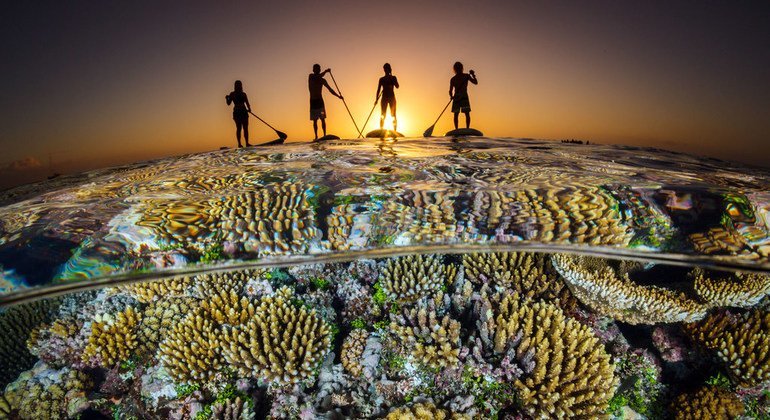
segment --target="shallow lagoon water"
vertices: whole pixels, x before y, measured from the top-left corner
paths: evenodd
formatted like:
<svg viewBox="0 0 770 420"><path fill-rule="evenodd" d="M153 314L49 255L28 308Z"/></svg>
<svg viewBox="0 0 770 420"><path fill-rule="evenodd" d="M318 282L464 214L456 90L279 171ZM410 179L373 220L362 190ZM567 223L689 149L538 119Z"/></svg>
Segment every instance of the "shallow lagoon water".
<svg viewBox="0 0 770 420"><path fill-rule="evenodd" d="M9 305L1 315L4 328L1 415L40 419L44 414L165 418L238 418L237 413L284 418L352 418L414 415L527 418L620 416L634 412L652 418L680 414L703 418L719 408L751 417L763 415L770 369L767 302L770 243L770 172L661 150L514 139L437 139L347 141L219 151L96 171L3 192L0 213L1 304Z"/></svg>

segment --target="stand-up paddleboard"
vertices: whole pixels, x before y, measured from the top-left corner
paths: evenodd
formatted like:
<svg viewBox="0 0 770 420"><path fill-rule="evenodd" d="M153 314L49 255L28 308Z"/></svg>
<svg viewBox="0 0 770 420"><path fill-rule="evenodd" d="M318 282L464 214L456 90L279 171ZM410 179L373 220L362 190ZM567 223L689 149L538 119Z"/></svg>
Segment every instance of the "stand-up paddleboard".
<svg viewBox="0 0 770 420"><path fill-rule="evenodd" d="M256 145L257 146L266 146L281 145L284 143L285 139L280 138L275 140Z"/></svg>
<svg viewBox="0 0 770 420"><path fill-rule="evenodd" d="M338 140L341 138L337 136L329 134L319 138L313 142L317 142L331 140Z"/></svg>
<svg viewBox="0 0 770 420"><path fill-rule="evenodd" d="M471 128L460 128L462 129L457 129L447 132L445 136L449 137L456 136L454 137L469 136L483 136L483 133L478 130Z"/></svg>
<svg viewBox="0 0 770 420"><path fill-rule="evenodd" d="M381 129L377 129L369 132L366 135L367 138L390 138L403 137L403 134L400 133L393 130Z"/></svg>

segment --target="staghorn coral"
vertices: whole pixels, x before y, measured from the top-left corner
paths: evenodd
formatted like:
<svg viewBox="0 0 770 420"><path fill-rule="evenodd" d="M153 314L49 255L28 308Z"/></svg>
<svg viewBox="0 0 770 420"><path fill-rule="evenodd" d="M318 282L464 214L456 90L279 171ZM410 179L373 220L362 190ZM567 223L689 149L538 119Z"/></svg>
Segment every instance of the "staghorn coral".
<svg viewBox="0 0 770 420"><path fill-rule="evenodd" d="M221 402L216 402L212 407L212 413L210 418L213 420L250 420L255 419L256 415L253 409L253 404L243 400L239 397L237 397L233 400Z"/></svg>
<svg viewBox="0 0 770 420"><path fill-rule="evenodd" d="M61 367L68 366L78 368L83 367L82 353L88 342L89 332L82 331L84 323L80 320L58 319L51 324L42 325L33 331L27 343L30 352L49 365L55 367Z"/></svg>
<svg viewBox="0 0 770 420"><path fill-rule="evenodd" d="M401 316L397 317L399 322L391 322L390 328L402 341L410 349L412 356L429 366L437 368L455 367L459 362L458 356L460 352L460 323L448 316L443 317L439 319L435 311L422 307L409 310L405 310Z"/></svg>
<svg viewBox="0 0 770 420"><path fill-rule="evenodd" d="M12 408L11 404L6 397L2 394L0 394L0 418L6 419L11 417L15 410Z"/></svg>
<svg viewBox="0 0 770 420"><path fill-rule="evenodd" d="M360 362L360 360L366 346L366 341L369 335L368 331L361 329L354 329L343 342L340 356L342 365L346 371L355 377L360 377L363 371L363 368Z"/></svg>
<svg viewBox="0 0 770 420"><path fill-rule="evenodd" d="M190 277L185 276L183 277L175 277L162 280L142 282L127 286L122 286L119 288L142 303L149 303L156 299L174 296L184 296L195 281Z"/></svg>
<svg viewBox="0 0 770 420"><path fill-rule="evenodd" d="M137 312L133 307L129 307L115 315L106 314L97 316L91 325L91 334L82 356L83 362L92 365L110 368L123 361L128 360L138 343L137 336L137 327L142 317L141 313Z"/></svg>
<svg viewBox="0 0 770 420"><path fill-rule="evenodd" d="M492 298L498 302L493 318L481 323L479 328L493 344L494 353L504 354L512 341L517 362L525 367L523 375L513 381L525 411L534 417L562 417L593 418L603 416L617 384L610 359L599 340L588 327L564 315L563 311L553 304L542 302L521 301L519 295L515 293L503 296L497 295Z"/></svg>
<svg viewBox="0 0 770 420"><path fill-rule="evenodd" d="M142 314L141 322L136 335L138 344L136 348L136 354L140 359L144 359L154 356L160 343L166 336L169 330L175 325L182 321L186 315L199 305L198 301L191 298L179 297L169 297L152 302L145 309Z"/></svg>
<svg viewBox="0 0 770 420"><path fill-rule="evenodd" d="M464 414L452 413L446 410L439 408L434 404L430 402L426 402L422 403L418 403L408 406L397 408L390 411L385 418L389 420L441 420L445 419L460 420L470 420L470 416Z"/></svg>
<svg viewBox="0 0 770 420"><path fill-rule="evenodd" d="M265 271L261 269L247 269L218 273L211 273L201 274L194 277L194 289L196 296L202 299L207 299L216 295L221 295L221 291L233 292L237 295L244 293L246 285L252 280L261 278Z"/></svg>
<svg viewBox="0 0 770 420"><path fill-rule="evenodd" d="M696 340L715 353L727 368L731 377L736 384L742 387L752 387L765 384L770 380L770 312L759 310L755 310L739 316L734 316L725 312L714 313L700 322L687 325L685 329Z"/></svg>
<svg viewBox="0 0 770 420"><path fill-rule="evenodd" d="M457 270L451 270L441 263L441 258L433 255L411 255L406 257L401 257L388 260L380 275L380 282L384 291L390 299L406 302L412 302L440 290L445 283L453 281L454 279L448 279L447 275L452 275Z"/></svg>
<svg viewBox="0 0 770 420"><path fill-rule="evenodd" d="M81 372L67 368L59 370L51 369L43 363L38 363L34 368L21 374L17 380L7 386L4 396L8 403L10 411L18 412L19 417L23 419L49 419L72 418L88 403L84 393L93 386L87 375Z"/></svg>
<svg viewBox="0 0 770 420"><path fill-rule="evenodd" d="M13 380L20 372L31 367L34 363L35 359L26 346L27 341L35 328L49 321L57 309L60 303L60 299L44 299L8 308L0 313L0 360L4 360L0 367L0 388Z"/></svg>
<svg viewBox="0 0 770 420"><path fill-rule="evenodd" d="M614 270L606 264L601 268L594 266L597 264L584 264L584 258L558 254L552 257L554 266L568 284L572 292L581 302L600 314L610 316L617 320L633 324L652 324L661 323L692 322L704 318L710 306L688 298L683 294L659 287L637 285L626 276L619 278Z"/></svg>
<svg viewBox="0 0 770 420"><path fill-rule="evenodd" d="M756 273L737 273L732 277L724 279L709 277L703 269L697 268L691 272L695 291L703 300L715 306L731 306L747 308L755 305L770 292L770 276Z"/></svg>
<svg viewBox="0 0 770 420"><path fill-rule="evenodd" d="M223 351L225 360L243 376L257 378L264 381L281 385L303 382L313 377L313 371L329 350L331 342L331 330L327 323L320 318L315 311L293 305L290 299L290 291L285 288L278 291L275 295L262 298L258 303L254 317L244 324L225 329L223 337Z"/></svg>
<svg viewBox="0 0 770 420"><path fill-rule="evenodd" d="M681 394L672 401L671 410L676 420L726 419L735 419L744 414L744 406L740 399L736 397L733 393L715 386L705 386L693 392Z"/></svg>
<svg viewBox="0 0 770 420"><path fill-rule="evenodd" d="M208 299L202 301L201 305L207 316L218 324L240 325L253 318L257 310L256 306L252 300L245 296L241 297L232 289L223 289L212 290Z"/></svg>
<svg viewBox="0 0 770 420"><path fill-rule="evenodd" d="M192 384L215 382L218 373L224 363L221 354L223 343L220 332L217 328L214 321L207 317L203 309L197 308L183 320L172 327L168 332L165 339L161 342L158 352L162 364L173 378L178 382Z"/></svg>

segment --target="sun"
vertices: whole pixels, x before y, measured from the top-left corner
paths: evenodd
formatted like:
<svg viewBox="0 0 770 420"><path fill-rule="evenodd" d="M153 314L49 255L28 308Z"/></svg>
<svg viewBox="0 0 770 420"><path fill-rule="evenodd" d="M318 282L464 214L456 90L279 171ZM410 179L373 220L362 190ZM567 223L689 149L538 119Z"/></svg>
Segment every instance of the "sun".
<svg viewBox="0 0 770 420"><path fill-rule="evenodd" d="M404 132L407 125L408 120L403 115L399 113L397 116L398 124L398 128L397 126L399 132ZM393 118L388 111L386 115L384 122L384 129L390 130L394 130ZM379 127L379 118L374 122L378 129Z"/></svg>

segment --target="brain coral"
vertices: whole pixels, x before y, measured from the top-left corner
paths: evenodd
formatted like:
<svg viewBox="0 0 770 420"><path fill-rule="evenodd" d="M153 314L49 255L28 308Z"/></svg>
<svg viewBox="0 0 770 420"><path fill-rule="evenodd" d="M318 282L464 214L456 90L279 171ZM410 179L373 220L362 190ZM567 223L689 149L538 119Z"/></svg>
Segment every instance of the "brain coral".
<svg viewBox="0 0 770 420"><path fill-rule="evenodd" d="M460 323L446 315L439 319L435 311L428 310L424 307L404 311L403 315L397 317L400 322L391 322L390 328L400 339L403 345L407 346L415 358L434 368L453 367L459 363L458 357L460 350Z"/></svg>
<svg viewBox="0 0 770 420"><path fill-rule="evenodd" d="M59 299L46 299L11 307L0 313L0 358L3 362L0 366L0 388L16 378L18 374L34 365L35 359L27 348L26 343L34 329L52 318L60 303Z"/></svg>
<svg viewBox="0 0 770 420"><path fill-rule="evenodd" d="M183 320L172 327L159 347L159 356L162 364L177 382L194 384L199 383L209 383L214 381L223 364L221 353L223 344L221 334L214 321L207 317L203 309L197 308Z"/></svg>
<svg viewBox="0 0 770 420"><path fill-rule="evenodd" d="M366 346L366 341L369 335L367 331L363 329L354 329L345 339L343 343L340 356L342 365L346 371L355 377L359 377L363 371L363 367L360 363L360 360Z"/></svg>
<svg viewBox="0 0 770 420"><path fill-rule="evenodd" d="M448 282L455 279L447 277L456 271L442 264L440 257L432 255L410 255L410 256L391 259L387 260L387 265L382 269L380 280L383 290L389 298L404 302L412 302L439 290Z"/></svg>
<svg viewBox="0 0 770 420"><path fill-rule="evenodd" d="M755 305L770 292L770 276L762 274L750 273L738 273L728 278L717 278L711 277L703 270L698 268L692 271L691 275L694 279L694 288L697 294L705 301L716 306L731 306L748 308Z"/></svg>
<svg viewBox="0 0 770 420"><path fill-rule="evenodd" d="M417 403L410 406L402 407L394 409L387 414L386 419L391 420L442 420L446 419L459 420L470 420L470 416L463 414L450 413L449 411L436 407L434 403L427 402L425 403Z"/></svg>
<svg viewBox="0 0 770 420"><path fill-rule="evenodd" d="M707 348L715 352L718 358L725 364L734 382L741 387L752 387L768 383L770 379L770 312L759 310L755 310L739 316L735 316L725 312L717 312L698 323L688 325L686 328L693 338L700 342Z"/></svg>
<svg viewBox="0 0 770 420"><path fill-rule="evenodd" d="M123 361L128 360L138 343L137 337L137 328L142 316L133 307L129 307L114 316L109 314L98 315L91 325L91 334L82 356L84 363L110 368Z"/></svg>
<svg viewBox="0 0 770 420"><path fill-rule="evenodd" d="M554 266L567 283L575 296L583 303L599 313L630 324L645 324L687 322L697 321L705 316L710 306L688 298L683 294L659 287L637 285L626 276L619 278L611 266L594 267L593 259L591 264L583 264L584 258L557 254L552 257Z"/></svg>
<svg viewBox="0 0 770 420"><path fill-rule="evenodd" d="M292 304L289 293L285 288L274 295L265 297L259 300L254 316L245 324L226 328L223 338L225 360L242 375L281 385L298 383L311 379L314 375L313 371L330 349L331 339L331 330L327 323L320 318L315 311Z"/></svg>
<svg viewBox="0 0 770 420"><path fill-rule="evenodd" d="M551 303L524 301L515 293L496 299L500 302L494 314L494 322L489 325L489 335L495 344L495 351L500 353L505 350L508 340L516 341L515 351L518 361L526 367L522 376L513 381L525 410L532 416L541 417L593 418L603 416L616 387L614 369L602 344L587 326L565 316L561 309Z"/></svg>
<svg viewBox="0 0 770 420"><path fill-rule="evenodd" d="M87 403L85 392L91 388L92 384L87 375L81 372L67 368L56 370L51 369L43 363L39 363L32 369L21 374L17 380L7 386L5 393L5 398L9 404L10 411L18 412L20 419L49 419L72 418Z"/></svg>
<svg viewBox="0 0 770 420"><path fill-rule="evenodd" d="M671 410L676 420L726 419L735 419L744 414L744 409L742 401L733 393L715 386L705 386L693 392L681 394L672 401Z"/></svg>

